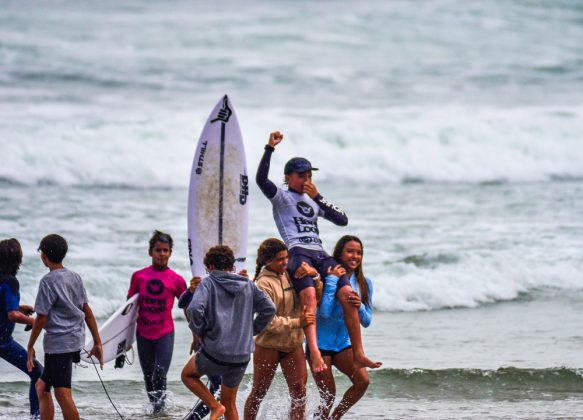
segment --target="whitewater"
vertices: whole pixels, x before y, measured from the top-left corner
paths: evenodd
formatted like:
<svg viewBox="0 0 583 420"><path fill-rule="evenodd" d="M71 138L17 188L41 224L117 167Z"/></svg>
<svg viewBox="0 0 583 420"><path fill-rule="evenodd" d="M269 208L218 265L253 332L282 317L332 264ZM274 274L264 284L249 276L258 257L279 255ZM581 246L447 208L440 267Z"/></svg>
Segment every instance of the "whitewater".
<svg viewBox="0 0 583 420"><path fill-rule="evenodd" d="M342 229L322 220L319 227L325 248L330 252L340 235L355 234L364 241L364 272L374 283L372 326L364 331L365 347L372 358L384 361L383 370L371 373L371 385L363 400L350 411L348 418L583 418L583 368L581 322L583 315L583 175L583 8L576 2L564 1L467 3L459 0L419 1L295 1L210 4L200 1L71 3L61 0L32 4L8 0L0 8L0 238L17 237L25 250L19 277L22 303L33 303L44 269L36 251L41 237L55 231L65 236L71 247L65 264L84 278L92 307L101 324L125 299L131 273L149 264L147 241L154 229L168 231L176 241L170 265L187 279L189 274L186 228L187 187L194 148L211 106L226 93L232 99L241 127L252 179L270 131L281 130L286 137L273 156L270 178L281 186L284 163L293 156L307 156L319 169L313 180L324 196L347 211L350 225ZM125 418L150 416L137 363L118 371L107 365L102 376ZM190 334L181 311L175 309L176 347L169 376L170 408L166 417L180 419L195 402L179 380L190 346ZM111 419L113 411L92 368L74 370L74 390L83 418ZM0 419L27 417L26 377L0 359ZM266 237L278 235L268 202L254 184L250 186L249 268L252 272L258 245ZM279 373L259 418L282 419L289 397ZM237 402L241 408L253 377L249 368ZM310 377L308 397L311 414L317 408L317 392ZM14 339L25 344L29 334L17 326ZM337 373L339 393L349 385L345 377Z"/></svg>

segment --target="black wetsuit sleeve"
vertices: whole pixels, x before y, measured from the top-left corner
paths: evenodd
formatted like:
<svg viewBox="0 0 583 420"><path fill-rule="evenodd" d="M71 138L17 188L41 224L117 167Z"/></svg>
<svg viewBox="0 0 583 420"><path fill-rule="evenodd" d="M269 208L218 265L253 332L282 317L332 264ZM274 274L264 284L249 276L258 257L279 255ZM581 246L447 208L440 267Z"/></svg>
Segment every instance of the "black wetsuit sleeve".
<svg viewBox="0 0 583 420"><path fill-rule="evenodd" d="M192 299L193 295L193 294L188 287L185 292L181 295L178 302L178 307L181 309L187 309Z"/></svg>
<svg viewBox="0 0 583 420"><path fill-rule="evenodd" d="M314 200L318 205L324 212L324 218L339 226L346 226L348 223L348 218L345 212L339 207L335 205L326 199L319 193Z"/></svg>
<svg viewBox="0 0 583 420"><path fill-rule="evenodd" d="M277 191L277 186L272 182L268 179L268 175L270 166L271 155L275 149L271 146L267 145L265 147L265 151L259 165L256 176L256 182L259 187L265 196L270 199L276 195Z"/></svg>

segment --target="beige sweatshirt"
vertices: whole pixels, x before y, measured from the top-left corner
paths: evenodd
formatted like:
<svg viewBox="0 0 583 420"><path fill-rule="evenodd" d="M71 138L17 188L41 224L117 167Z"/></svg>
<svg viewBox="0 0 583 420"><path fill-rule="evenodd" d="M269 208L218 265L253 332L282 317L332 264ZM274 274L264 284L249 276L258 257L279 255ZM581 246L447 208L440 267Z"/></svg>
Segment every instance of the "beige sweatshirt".
<svg viewBox="0 0 583 420"><path fill-rule="evenodd" d="M303 330L300 325L300 303L289 277L287 273L280 275L267 269L263 269L256 280L256 285L268 295L275 305L276 309L276 313L270 324L266 327L264 331L255 338L256 344L262 347L271 348L283 352L290 352L303 344L304 338Z"/></svg>

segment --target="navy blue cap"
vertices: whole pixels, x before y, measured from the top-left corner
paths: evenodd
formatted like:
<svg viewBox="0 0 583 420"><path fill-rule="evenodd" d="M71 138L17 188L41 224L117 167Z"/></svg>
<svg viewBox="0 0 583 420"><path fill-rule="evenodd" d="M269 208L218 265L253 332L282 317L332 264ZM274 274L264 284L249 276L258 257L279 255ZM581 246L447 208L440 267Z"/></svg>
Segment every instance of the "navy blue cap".
<svg viewBox="0 0 583 420"><path fill-rule="evenodd" d="M300 157L294 157L287 162L284 168L284 174L287 175L293 172L299 173L303 173L305 172L318 170L318 168L314 168L308 160L304 158Z"/></svg>

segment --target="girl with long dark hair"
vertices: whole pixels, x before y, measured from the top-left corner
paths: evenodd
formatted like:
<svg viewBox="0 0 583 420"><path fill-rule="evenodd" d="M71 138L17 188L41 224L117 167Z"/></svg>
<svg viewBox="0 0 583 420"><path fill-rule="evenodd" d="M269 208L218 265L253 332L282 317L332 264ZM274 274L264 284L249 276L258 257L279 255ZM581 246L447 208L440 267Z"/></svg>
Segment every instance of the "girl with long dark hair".
<svg viewBox="0 0 583 420"><path fill-rule="evenodd" d="M349 298L350 304L357 308L361 326L366 328L370 325L372 318L372 282L364 276L362 265L363 253L363 243L357 236L345 235L337 242L333 254L334 259L341 263L329 272L326 278L323 298L317 312L317 328L318 346L326 364L330 366L334 365L351 380L352 384L344 394L341 401L334 410L330 413L334 404L336 389L334 378L331 370L319 372L312 372L320 394L320 401L319 414L322 418L339 419L363 396L369 384L369 378L366 368L355 368L354 363L352 345L342 314L342 308L336 296L338 279L345 274L349 278L353 293Z"/></svg>

